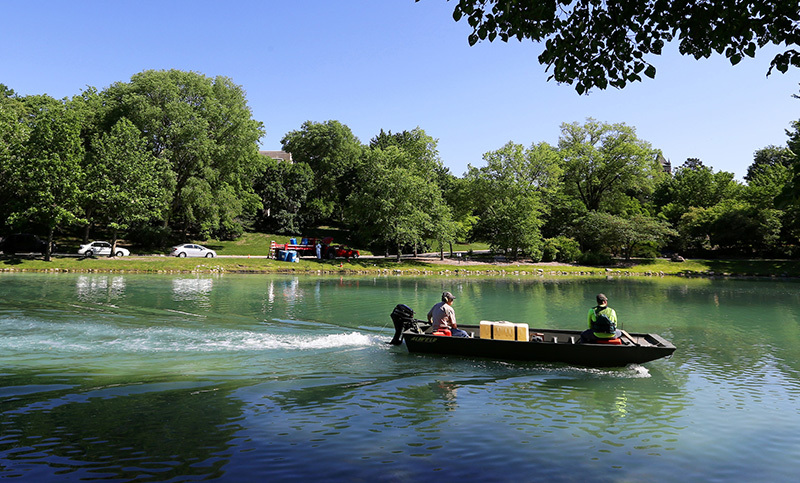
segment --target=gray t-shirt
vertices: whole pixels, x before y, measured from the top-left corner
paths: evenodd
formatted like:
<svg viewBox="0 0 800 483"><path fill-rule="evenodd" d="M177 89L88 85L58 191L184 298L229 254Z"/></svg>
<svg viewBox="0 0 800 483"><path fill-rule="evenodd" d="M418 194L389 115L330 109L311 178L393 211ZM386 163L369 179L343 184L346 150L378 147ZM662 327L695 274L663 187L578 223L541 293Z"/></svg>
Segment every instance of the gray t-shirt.
<svg viewBox="0 0 800 483"><path fill-rule="evenodd" d="M450 329L455 327L457 324L454 309L450 305L445 302L439 302L432 307L427 316L428 320L432 321L432 330L434 332L440 328L446 328Z"/></svg>

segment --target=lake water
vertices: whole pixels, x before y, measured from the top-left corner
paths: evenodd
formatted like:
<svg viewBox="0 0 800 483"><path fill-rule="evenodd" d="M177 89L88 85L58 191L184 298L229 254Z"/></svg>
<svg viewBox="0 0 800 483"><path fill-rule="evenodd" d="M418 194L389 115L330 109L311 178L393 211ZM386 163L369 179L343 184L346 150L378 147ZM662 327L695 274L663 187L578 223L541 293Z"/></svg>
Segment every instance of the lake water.
<svg viewBox="0 0 800 483"><path fill-rule="evenodd" d="M800 286L796 282L686 279L517 278L307 277L260 275L189 276L4 273L0 275L0 477L25 481L278 481L296 479L340 481L796 481L800 463ZM460 324L486 319L528 322L532 327L582 329L596 293L606 292L626 331L659 333L678 347L672 358L622 368L597 370L556 364L515 363L407 354L406 348L386 345L394 330L388 315L398 302L410 305L421 319L443 290L453 291Z"/></svg>

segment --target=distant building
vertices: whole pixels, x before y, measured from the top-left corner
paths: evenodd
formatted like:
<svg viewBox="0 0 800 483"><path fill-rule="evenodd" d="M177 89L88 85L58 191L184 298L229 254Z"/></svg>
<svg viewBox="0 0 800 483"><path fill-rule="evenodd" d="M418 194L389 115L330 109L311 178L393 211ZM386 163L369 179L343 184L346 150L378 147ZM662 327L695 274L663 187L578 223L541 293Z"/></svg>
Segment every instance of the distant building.
<svg viewBox="0 0 800 483"><path fill-rule="evenodd" d="M665 158L664 158L662 154L658 153L657 161L661 164L663 171L669 174L671 174L671 162Z"/></svg>
<svg viewBox="0 0 800 483"><path fill-rule="evenodd" d="M258 152L262 155L276 160L285 161L291 164L293 162L291 153L283 151L270 151L262 150Z"/></svg>

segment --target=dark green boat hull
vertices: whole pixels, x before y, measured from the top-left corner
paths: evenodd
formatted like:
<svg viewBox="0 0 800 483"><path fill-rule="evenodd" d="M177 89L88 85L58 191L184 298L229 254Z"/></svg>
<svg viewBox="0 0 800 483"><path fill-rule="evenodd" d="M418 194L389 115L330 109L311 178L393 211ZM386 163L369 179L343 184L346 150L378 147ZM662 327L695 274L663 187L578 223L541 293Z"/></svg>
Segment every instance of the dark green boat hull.
<svg viewBox="0 0 800 483"><path fill-rule="evenodd" d="M483 339L479 338L479 326L458 326L462 329L473 334L473 338L464 338L415 333L411 331L404 332L403 337L410 353L437 354L490 359L547 362L594 367L616 367L631 364L641 364L672 355L676 348L670 342L655 334L627 334L622 337L623 345L587 343L579 343L581 331L541 329L530 329L528 336L541 334L542 342Z"/></svg>

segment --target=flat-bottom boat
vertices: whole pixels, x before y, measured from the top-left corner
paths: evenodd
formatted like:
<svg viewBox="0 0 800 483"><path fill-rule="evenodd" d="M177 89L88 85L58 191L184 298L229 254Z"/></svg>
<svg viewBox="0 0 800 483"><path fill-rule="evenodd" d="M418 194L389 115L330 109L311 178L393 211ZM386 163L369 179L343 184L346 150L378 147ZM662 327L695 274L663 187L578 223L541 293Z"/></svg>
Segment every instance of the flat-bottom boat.
<svg viewBox="0 0 800 483"><path fill-rule="evenodd" d="M640 364L672 355L677 347L657 334L645 333L628 333L622 330L622 336L611 343L607 342L588 343L581 341L581 330L530 329L517 340L502 340L491 338L481 338L481 326L458 326L470 334L470 338L431 334L427 322L413 319L413 310L401 304L391 313L396 331L391 344L400 344L404 338L409 353L437 354L509 360L554 362L593 367L608 367L623 366L634 363Z"/></svg>

